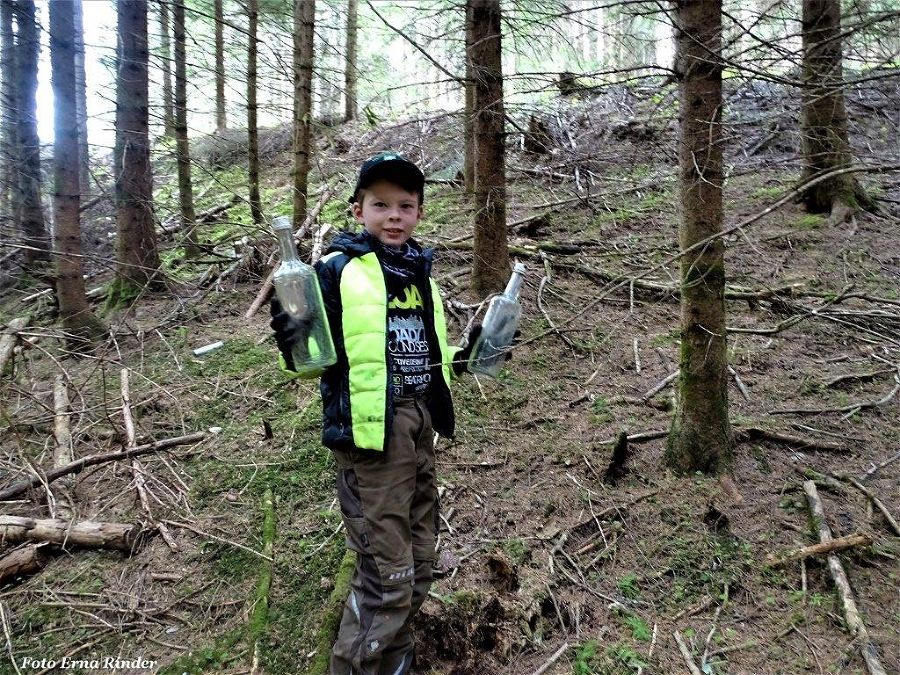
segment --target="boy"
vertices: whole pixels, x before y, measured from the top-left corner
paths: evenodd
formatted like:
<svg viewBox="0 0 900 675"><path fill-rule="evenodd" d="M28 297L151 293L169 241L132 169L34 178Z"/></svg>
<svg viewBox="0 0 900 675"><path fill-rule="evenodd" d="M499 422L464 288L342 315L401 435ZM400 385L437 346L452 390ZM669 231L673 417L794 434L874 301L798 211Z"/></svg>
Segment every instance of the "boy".
<svg viewBox="0 0 900 675"><path fill-rule="evenodd" d="M413 641L410 623L430 589L438 524L438 504L433 435L453 436L454 414L449 387L451 377L463 373L480 326L473 327L467 348L448 348L443 308L437 285L430 277L433 250L423 249L410 237L423 214L424 176L416 165L395 153L381 153L363 163L351 201L353 217L365 228L359 234L339 233L316 267L337 355L337 363L322 374L323 443L332 450L338 465L337 488L348 548L357 552L357 564L331 660L332 675L403 675L412 665ZM288 368L292 367L290 355L298 326L273 298L271 324Z"/></svg>

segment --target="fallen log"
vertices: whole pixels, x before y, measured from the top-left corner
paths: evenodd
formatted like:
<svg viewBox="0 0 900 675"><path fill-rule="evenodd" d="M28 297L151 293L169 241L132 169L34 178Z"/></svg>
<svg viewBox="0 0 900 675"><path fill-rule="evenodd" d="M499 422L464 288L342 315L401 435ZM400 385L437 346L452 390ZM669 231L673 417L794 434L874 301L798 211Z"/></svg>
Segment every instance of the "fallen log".
<svg viewBox="0 0 900 675"><path fill-rule="evenodd" d="M780 554L771 553L765 558L765 566L770 567L780 567L792 562L823 554L834 553L859 546L870 546L873 542L872 536L863 533L859 533L837 538L825 543L820 543L802 547Z"/></svg>
<svg viewBox="0 0 900 675"><path fill-rule="evenodd" d="M7 362L11 359L17 340L17 333L28 325L30 318L26 316L14 319L10 321L7 327L7 331L0 339L0 375L4 372Z"/></svg>
<svg viewBox="0 0 900 675"><path fill-rule="evenodd" d="M19 496L30 488L34 487L44 482L49 483L63 476L80 472L87 467L162 450L172 447L199 442L206 437L206 432L197 432L187 435L176 437L138 446L128 450L88 456L75 461L71 464L48 471L43 478L39 476L32 476L16 483L0 491L0 501L7 501Z"/></svg>
<svg viewBox="0 0 900 675"><path fill-rule="evenodd" d="M830 573L839 593L846 623L853 637L858 640L863 658L871 675L888 675L878 657L876 648L870 637L857 607L849 581L839 557L834 553L829 553L827 558ZM808 480L802 484L807 497L813 528L816 530L821 543L829 543L834 540L825 517L825 512L814 481Z"/></svg>
<svg viewBox="0 0 900 675"><path fill-rule="evenodd" d="M16 577L33 574L41 570L45 565L49 557L46 544L30 544L17 548L0 558L0 585Z"/></svg>
<svg viewBox="0 0 900 675"><path fill-rule="evenodd" d="M356 565L356 553L347 549L334 576L334 584L333 589L322 610L321 617L314 644L314 657L304 672L308 675L324 675L329 672L328 668L331 648L337 635L345 603L349 595L351 578Z"/></svg>
<svg viewBox="0 0 900 675"><path fill-rule="evenodd" d="M268 624L269 598L273 572L273 548L276 530L274 498L271 488L267 488L264 494L262 505L263 509L264 521L262 530L263 540L262 552L265 557L262 564L251 614L249 628L252 645L251 654L252 654L251 675L260 674L259 657L260 659L259 643Z"/></svg>
<svg viewBox="0 0 900 675"><path fill-rule="evenodd" d="M75 545L88 548L98 548L120 550L132 553L141 547L144 537L141 526L115 523L87 521L77 522L55 519L38 519L8 515L0 515L0 541L13 543L32 542L43 542L61 545Z"/></svg>

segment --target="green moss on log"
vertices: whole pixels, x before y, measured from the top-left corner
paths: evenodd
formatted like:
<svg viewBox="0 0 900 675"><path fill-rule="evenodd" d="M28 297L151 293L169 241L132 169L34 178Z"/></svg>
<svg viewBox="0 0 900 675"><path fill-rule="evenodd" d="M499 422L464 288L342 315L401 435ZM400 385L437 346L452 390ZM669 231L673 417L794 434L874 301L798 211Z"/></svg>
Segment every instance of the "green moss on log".
<svg viewBox="0 0 900 675"><path fill-rule="evenodd" d="M350 582L356 565L356 555L353 551L347 550L334 577L334 588L325 605L320 625L315 642L315 655L304 675L325 675L328 670L331 648L336 638L343 612L344 605L349 593Z"/></svg>
<svg viewBox="0 0 900 675"><path fill-rule="evenodd" d="M270 559L263 562L258 581L249 626L251 644L255 646L266 628L268 620L269 598L269 593L271 585L273 565L271 561L276 528L276 524L273 492L270 488L265 491L262 502L264 518L262 535L263 539L263 555Z"/></svg>

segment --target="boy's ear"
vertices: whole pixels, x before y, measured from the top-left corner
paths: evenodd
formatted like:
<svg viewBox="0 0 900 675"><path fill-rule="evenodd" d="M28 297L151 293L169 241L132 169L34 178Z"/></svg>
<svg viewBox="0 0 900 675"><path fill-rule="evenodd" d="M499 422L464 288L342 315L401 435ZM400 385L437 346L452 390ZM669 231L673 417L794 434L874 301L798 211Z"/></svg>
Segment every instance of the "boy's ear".
<svg viewBox="0 0 900 675"><path fill-rule="evenodd" d="M359 222L363 222L362 207L361 202L354 202L351 207L351 211L354 218Z"/></svg>

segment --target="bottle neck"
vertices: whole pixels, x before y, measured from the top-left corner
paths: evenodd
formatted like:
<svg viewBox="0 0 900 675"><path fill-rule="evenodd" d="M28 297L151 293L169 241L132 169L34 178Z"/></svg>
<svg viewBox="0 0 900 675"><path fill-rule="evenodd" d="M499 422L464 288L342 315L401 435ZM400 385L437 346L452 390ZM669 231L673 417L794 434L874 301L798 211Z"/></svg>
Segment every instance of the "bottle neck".
<svg viewBox="0 0 900 675"><path fill-rule="evenodd" d="M523 278L523 274L518 271L514 271L507 284L504 294L507 298L514 300L518 298L519 293Z"/></svg>
<svg viewBox="0 0 900 675"><path fill-rule="evenodd" d="M291 228L282 229L276 230L276 234L280 249L281 257L282 262L298 261L299 258L293 237L293 232Z"/></svg>

